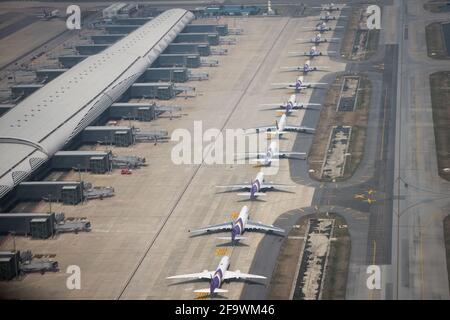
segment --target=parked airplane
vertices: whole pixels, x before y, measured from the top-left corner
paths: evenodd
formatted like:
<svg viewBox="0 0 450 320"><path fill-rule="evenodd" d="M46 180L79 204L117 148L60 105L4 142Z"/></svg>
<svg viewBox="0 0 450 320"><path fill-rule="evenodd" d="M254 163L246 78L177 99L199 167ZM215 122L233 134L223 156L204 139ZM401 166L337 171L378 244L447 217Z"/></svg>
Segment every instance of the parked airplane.
<svg viewBox="0 0 450 320"><path fill-rule="evenodd" d="M247 231L260 231L273 232L284 233L283 229L275 227L272 225L265 225L259 222L248 220L249 216L249 210L247 206L243 206L236 220L228 222L221 224L213 225L193 230L188 232L199 234L206 233L224 231L231 231L231 237L219 237L219 239L231 240L232 241L246 239L242 235Z"/></svg>
<svg viewBox="0 0 450 320"><path fill-rule="evenodd" d="M320 6L322 7L314 7L312 8L321 9L323 11L333 12L334 11L338 11L344 8L345 4L342 4L342 8L340 7L339 7L333 3L329 3L331 4L327 4Z"/></svg>
<svg viewBox="0 0 450 320"><path fill-rule="evenodd" d="M60 10L53 10L50 12L49 13L46 9L42 9L42 14L38 14L37 17L38 18L44 20L50 20L50 19L58 17L59 11Z"/></svg>
<svg viewBox="0 0 450 320"><path fill-rule="evenodd" d="M304 109L309 106L320 106L320 104L314 103L301 103L297 102L297 99L295 94L294 94L290 96L289 100L283 103L263 104L261 105L266 106L275 106L277 107L272 110L285 111L286 116L287 115L291 114L290 113L300 109Z"/></svg>
<svg viewBox="0 0 450 320"><path fill-rule="evenodd" d="M329 67L321 66L311 66L311 64L310 60L307 60L304 64L303 66L282 67L280 68L284 70L295 71L300 71L306 74L312 71L325 71L322 69L326 69Z"/></svg>
<svg viewBox="0 0 450 320"><path fill-rule="evenodd" d="M324 21L322 21L322 22L318 24L314 27L312 31L319 31L321 33L328 31L332 31L333 29L332 27L328 27ZM343 28L342 26L335 26L334 29L338 29ZM310 27L309 27L305 27L303 28L310 29Z"/></svg>
<svg viewBox="0 0 450 320"><path fill-rule="evenodd" d="M315 129L313 128L302 126L290 126L286 125L287 118L285 113L280 117L279 121L276 121L275 126L257 127L259 128L246 129L249 130L253 130L257 133L264 132L271 135L276 135L280 138L284 133L289 132L315 133Z"/></svg>
<svg viewBox="0 0 450 320"><path fill-rule="evenodd" d="M312 58L320 56L327 56L336 52L334 51L329 51L326 53L324 53L318 50L316 46L312 46L310 50L307 52L289 52L289 54L297 55L302 56L306 56Z"/></svg>
<svg viewBox="0 0 450 320"><path fill-rule="evenodd" d="M327 22L332 20L336 20L338 18L335 16L331 16L330 12L328 11L326 11L324 16L320 16L319 20ZM339 18L347 18L344 16L340 15Z"/></svg>
<svg viewBox="0 0 450 320"><path fill-rule="evenodd" d="M301 89L312 88L313 86L320 85L327 85L327 83L320 82L314 83L310 83L304 82L304 78L303 76L299 76L294 83L273 83L270 85L277 86L285 86L285 88L291 89L295 89L296 91L300 91Z"/></svg>
<svg viewBox="0 0 450 320"><path fill-rule="evenodd" d="M233 271L227 271L230 265L229 256L224 256L220 261L219 265L215 271L205 271L198 273L179 275L175 276L167 277L167 279L206 279L210 280L210 287L205 289L194 290L194 292L199 293L206 293L212 296L216 293L224 293L229 291L220 288L224 280L237 279L266 279L266 277L252 274L243 273L239 270Z"/></svg>
<svg viewBox="0 0 450 320"><path fill-rule="evenodd" d="M266 151L267 152L254 152L244 153L247 157L251 158L255 162L265 166L270 166L272 162L279 161L279 158L286 158L290 156L306 156L306 153L300 152L290 152L278 151L277 141L272 141Z"/></svg>
<svg viewBox="0 0 450 320"><path fill-rule="evenodd" d="M320 43L335 42L334 40L338 40L341 38L322 38L322 37L321 33L318 33L315 37L308 40L309 39L297 39L298 41L302 41L305 43L314 43L315 45L319 45Z"/></svg>
<svg viewBox="0 0 450 320"><path fill-rule="evenodd" d="M330 12L329 11L325 11L325 15L324 16L320 16L319 19L319 20L327 22L332 20L336 20L336 16L331 16Z"/></svg>
<svg viewBox="0 0 450 320"><path fill-rule="evenodd" d="M248 192L242 192L237 194L240 196L250 196L251 201L259 196L264 196L266 195L265 191L271 191L277 189L280 187L292 187L292 186L281 184L274 184L272 183L268 184L264 183L264 172L260 171L256 176L255 180L248 184L227 185L223 186L215 186L218 188L229 188L232 190L248 190Z"/></svg>

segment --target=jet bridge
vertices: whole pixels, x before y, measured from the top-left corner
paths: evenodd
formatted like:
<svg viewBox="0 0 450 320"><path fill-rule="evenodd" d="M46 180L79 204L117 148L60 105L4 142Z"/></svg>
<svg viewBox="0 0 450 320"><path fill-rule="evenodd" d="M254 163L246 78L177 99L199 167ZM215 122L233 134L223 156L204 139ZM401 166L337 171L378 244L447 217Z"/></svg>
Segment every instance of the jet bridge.
<svg viewBox="0 0 450 320"><path fill-rule="evenodd" d="M112 44L125 37L127 35L125 34L103 34L101 35L94 35L90 36L91 39L94 44Z"/></svg>
<svg viewBox="0 0 450 320"><path fill-rule="evenodd" d="M93 173L99 174L103 174L112 170L112 155L111 151L59 151L52 157L51 162L51 168L58 170L74 170L89 171Z"/></svg>
<svg viewBox="0 0 450 320"><path fill-rule="evenodd" d="M63 55L58 57L58 60L60 64L63 68L71 68L90 56L86 55Z"/></svg>
<svg viewBox="0 0 450 320"><path fill-rule="evenodd" d="M219 38L220 38L218 33L181 33L175 38L174 42L177 43L204 43L206 42L210 44L208 45L214 46L219 45Z"/></svg>

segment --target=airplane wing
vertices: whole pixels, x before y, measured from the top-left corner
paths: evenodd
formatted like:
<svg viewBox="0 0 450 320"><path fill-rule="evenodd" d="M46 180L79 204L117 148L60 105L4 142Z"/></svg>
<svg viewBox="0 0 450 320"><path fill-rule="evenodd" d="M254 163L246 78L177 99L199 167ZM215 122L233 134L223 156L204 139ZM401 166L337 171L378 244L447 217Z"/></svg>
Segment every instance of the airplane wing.
<svg viewBox="0 0 450 320"><path fill-rule="evenodd" d="M297 70L302 69L301 67L297 66L287 66L283 67L280 67L280 69L285 70Z"/></svg>
<svg viewBox="0 0 450 320"><path fill-rule="evenodd" d="M246 153L235 153L235 155L239 155L254 156L263 156L267 153L261 152L250 152Z"/></svg>
<svg viewBox="0 0 450 320"><path fill-rule="evenodd" d="M233 279L266 279L266 277L252 274L241 273L240 271L225 271L225 273L223 277L224 280Z"/></svg>
<svg viewBox="0 0 450 320"><path fill-rule="evenodd" d="M283 233L286 231L282 229L274 226L272 225L268 225L262 224L258 222L248 220L246 224L245 229L258 230L270 231Z"/></svg>
<svg viewBox="0 0 450 320"><path fill-rule="evenodd" d="M322 104L316 103L302 103L303 106L319 106Z"/></svg>
<svg viewBox="0 0 450 320"><path fill-rule="evenodd" d="M319 106L322 104L314 103L301 103L301 104L293 106L289 111L292 112L298 112L296 111L306 108L304 107L313 106ZM281 111L285 111L286 107L281 105L279 108L275 108L274 110Z"/></svg>
<svg viewBox="0 0 450 320"><path fill-rule="evenodd" d="M229 188L233 190L248 189L250 189L250 184L239 184L237 185L220 185L215 187L218 188Z"/></svg>
<svg viewBox="0 0 450 320"><path fill-rule="evenodd" d="M260 106L281 106L285 103L269 103L267 104L260 104Z"/></svg>
<svg viewBox="0 0 450 320"><path fill-rule="evenodd" d="M308 54L305 52L288 52L288 54L295 55L305 56Z"/></svg>
<svg viewBox="0 0 450 320"><path fill-rule="evenodd" d="M329 83L317 82L307 82L309 83L305 83L305 85L326 85Z"/></svg>
<svg viewBox="0 0 450 320"><path fill-rule="evenodd" d="M214 225L212 225L205 227L200 228L192 230L189 230L189 232L194 233L201 233L213 231L220 231L231 230L232 228L232 223L230 220L230 222Z"/></svg>
<svg viewBox="0 0 450 320"><path fill-rule="evenodd" d="M264 127L250 128L245 130L246 132L249 131L258 132L275 131L277 130L276 126L268 126Z"/></svg>
<svg viewBox="0 0 450 320"><path fill-rule="evenodd" d="M215 272L216 271L209 271L205 270L205 271L198 273L187 274L181 275L172 276L165 278L168 279L187 279L191 278L206 279L211 279L213 276Z"/></svg>
<svg viewBox="0 0 450 320"><path fill-rule="evenodd" d="M295 83L271 83L272 86L295 86Z"/></svg>
<svg viewBox="0 0 450 320"><path fill-rule="evenodd" d="M263 190L263 189L267 189L272 188L270 189L276 188L280 188L295 187L295 185L281 184L275 184L271 182L267 183L264 183L262 184L260 189Z"/></svg>
<svg viewBox="0 0 450 320"><path fill-rule="evenodd" d="M278 154L278 156L284 157L289 156L293 156L297 155L306 156L306 153L300 152L284 152L280 151Z"/></svg>
<svg viewBox="0 0 450 320"><path fill-rule="evenodd" d="M315 129L313 128L302 126L285 126L284 129L285 131L302 132L315 132Z"/></svg>

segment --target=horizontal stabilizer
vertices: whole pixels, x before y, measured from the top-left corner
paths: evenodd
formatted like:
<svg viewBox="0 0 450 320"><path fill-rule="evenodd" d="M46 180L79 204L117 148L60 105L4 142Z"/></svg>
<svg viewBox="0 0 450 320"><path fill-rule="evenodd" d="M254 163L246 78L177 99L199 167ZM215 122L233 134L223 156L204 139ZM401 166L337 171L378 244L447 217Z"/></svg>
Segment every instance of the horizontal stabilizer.
<svg viewBox="0 0 450 320"><path fill-rule="evenodd" d="M245 192L243 193L239 193L236 195L243 196L249 196L252 194L249 192ZM260 192L256 192L258 193L254 193L254 196L264 196L267 194Z"/></svg>
<svg viewBox="0 0 450 320"><path fill-rule="evenodd" d="M277 135L285 133L285 131L269 131L265 132L267 135Z"/></svg>
<svg viewBox="0 0 450 320"><path fill-rule="evenodd" d="M289 112L298 112L298 109L289 109ZM280 112L284 112L287 110L283 109L278 109L275 111Z"/></svg>
<svg viewBox="0 0 450 320"><path fill-rule="evenodd" d="M223 240L227 240L231 241L232 240L231 236L224 236L220 237L217 237L217 239ZM238 236L237 237L236 235L235 240L243 240L247 239L246 237Z"/></svg>
<svg viewBox="0 0 450 320"><path fill-rule="evenodd" d="M210 293L210 289L208 288L204 288L206 289L202 289L194 290L195 293L208 293L208 294ZM218 288L214 290L214 293L226 293L229 291L227 290Z"/></svg>
<svg viewBox="0 0 450 320"><path fill-rule="evenodd" d="M253 163L264 163L267 161L264 159L250 159L250 161L248 162ZM277 158L272 158L268 161L271 162L276 162L280 160Z"/></svg>

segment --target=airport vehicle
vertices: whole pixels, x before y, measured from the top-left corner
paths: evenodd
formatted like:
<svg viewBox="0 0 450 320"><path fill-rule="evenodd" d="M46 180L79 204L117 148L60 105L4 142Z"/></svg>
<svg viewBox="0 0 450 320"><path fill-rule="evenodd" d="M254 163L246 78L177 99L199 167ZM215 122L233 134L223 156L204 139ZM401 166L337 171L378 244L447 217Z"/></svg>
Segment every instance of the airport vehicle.
<svg viewBox="0 0 450 320"><path fill-rule="evenodd" d="M124 168L121 170L121 174L124 175L130 175L132 174L132 170L128 168Z"/></svg>
<svg viewBox="0 0 450 320"><path fill-rule="evenodd" d="M299 76L294 83L273 83L270 85L275 86L282 86L285 88L289 89L293 89L296 91L300 91L301 89L312 88L313 86L320 85L327 85L327 83L319 82L314 83L310 83L304 82L304 78L303 76Z"/></svg>
<svg viewBox="0 0 450 320"><path fill-rule="evenodd" d="M224 223L200 228L190 231L189 232L196 234L215 232L224 231L231 231L231 237L219 237L219 239L230 240L232 241L246 239L242 236L245 231L254 231L252 230L260 231L273 232L284 233L283 229L275 227L272 225L267 225L257 222L249 220L249 210L247 206L243 206L240 211L238 217L233 221L228 222Z"/></svg>
<svg viewBox="0 0 450 320"><path fill-rule="evenodd" d="M281 69L291 71L300 71L306 74L312 71L325 71L322 69L327 69L327 67L323 66L311 66L311 62L312 61L308 60L302 65L304 66L291 66L281 67Z"/></svg>
<svg viewBox="0 0 450 320"><path fill-rule="evenodd" d="M316 46L312 46L310 50L307 52L289 52L289 54L302 56L306 56L312 59L312 58L320 56L327 56L336 52L334 51L329 51L326 53L324 53L318 50Z"/></svg>
<svg viewBox="0 0 450 320"><path fill-rule="evenodd" d="M220 288L224 280L239 279L266 279L266 277L258 275L243 273L239 270L233 271L228 271L230 264L230 260L228 256L223 256L216 270L214 271L205 271L198 273L180 275L167 277L167 279L206 279L210 280L210 287L205 289L194 290L194 292L199 293L204 293L208 294L212 296L216 293L225 293L229 291Z"/></svg>
<svg viewBox="0 0 450 320"><path fill-rule="evenodd" d="M297 102L297 99L296 94L292 94L289 98L289 100L283 103L262 104L262 106L275 106L274 110L283 111L288 116L293 112L300 109L304 109L309 106L319 106L322 104L314 103L301 103Z"/></svg>
<svg viewBox="0 0 450 320"><path fill-rule="evenodd" d="M287 117L286 119L286 114L284 114L280 117L279 121L276 121L275 126L269 126L247 129L245 130L250 131L254 131L257 133L261 132L265 132L269 135L276 135L280 138L284 133L289 132L315 133L315 129L313 128L308 127L304 126L290 126L286 125Z"/></svg>
<svg viewBox="0 0 450 320"><path fill-rule="evenodd" d="M249 190L246 192L241 192L237 194L240 196L250 196L250 200L256 199L259 196L266 196L265 191L271 191L277 189L280 187L291 187L293 186L283 184L265 183L264 176L264 171L259 171L255 179L249 184L245 184L227 185L215 186L218 188L228 188L232 190L230 191L237 190Z"/></svg>
<svg viewBox="0 0 450 320"><path fill-rule="evenodd" d="M270 166L273 161L279 161L279 158L286 158L290 156L306 156L306 153L300 152L286 152L278 150L278 146L276 141L272 141L267 148L266 152L255 152L243 153L255 162L265 166Z"/></svg>
<svg viewBox="0 0 450 320"><path fill-rule="evenodd" d="M297 41L302 41L305 43L314 43L315 45L319 45L320 43L335 42L335 40L339 40L341 38L322 38L322 37L321 33L317 33L315 37L308 40L309 39L297 39Z"/></svg>

